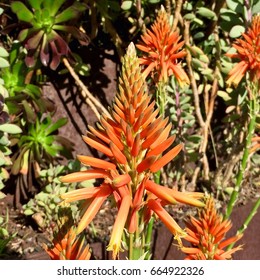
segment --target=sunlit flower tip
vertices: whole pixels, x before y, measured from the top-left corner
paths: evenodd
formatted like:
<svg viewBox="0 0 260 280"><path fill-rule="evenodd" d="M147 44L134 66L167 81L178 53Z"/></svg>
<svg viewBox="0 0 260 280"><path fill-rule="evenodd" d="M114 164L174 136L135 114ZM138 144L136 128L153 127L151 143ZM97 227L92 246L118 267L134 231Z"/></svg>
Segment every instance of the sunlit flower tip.
<svg viewBox="0 0 260 280"><path fill-rule="evenodd" d="M64 176L60 178L60 181L64 183L68 183L81 182L87 180L102 178L105 178L109 176L109 173L102 169L92 169L90 170L86 170L72 173Z"/></svg>
<svg viewBox="0 0 260 280"><path fill-rule="evenodd" d="M190 216L190 221L187 222L187 227L186 229L187 235L184 239L191 243L192 247L182 247L181 250L187 254L187 259L206 259L210 260L217 259L230 259L233 253L241 249L241 245L229 250L224 250L225 247L238 241L242 236L242 234L238 235L225 239L225 236L231 227L231 222L228 220L224 220L222 215L218 214L215 206L214 199L210 197L206 199L206 204L205 208L199 210L199 215L198 219Z"/></svg>
<svg viewBox="0 0 260 280"><path fill-rule="evenodd" d="M92 157L82 155L78 155L77 157L80 162L85 165L89 165L90 166L107 170L111 170L110 169L114 170L116 169L116 165L110 162Z"/></svg>
<svg viewBox="0 0 260 280"><path fill-rule="evenodd" d="M244 76L246 72L249 72L251 80L255 82L259 82L260 76L260 40L259 36L260 30L260 15L255 15L252 20L251 25L246 32L242 33L242 38L237 39L233 45L237 52L238 53L226 53L227 57L236 58L241 61L233 67L234 68L229 72L227 82L228 85L234 84L236 87Z"/></svg>
<svg viewBox="0 0 260 280"><path fill-rule="evenodd" d="M112 182L113 186L118 187L120 187L128 184L131 180L131 178L129 174L122 174L124 175L119 175L115 178L114 178Z"/></svg>
<svg viewBox="0 0 260 280"><path fill-rule="evenodd" d="M158 14L156 20L152 26L151 30L147 30L141 37L143 41L135 46L146 54L140 58L140 64L147 66L143 73L144 79L150 72L152 75L158 82L160 81L167 82L168 76L175 75L176 78L180 85L189 84L189 79L184 70L183 70L177 60L186 56L185 50L181 50L182 46L184 45L184 41L180 41L181 37L178 32L173 30L172 26L170 24L169 18L165 10L161 9Z"/></svg>
<svg viewBox="0 0 260 280"><path fill-rule="evenodd" d="M151 199L147 201L147 207L153 211L165 225L173 235L177 237L176 239L180 242L180 238L182 238L186 236L186 235L185 231L181 229L181 228L176 222L170 215L162 206L157 200Z"/></svg>
<svg viewBox="0 0 260 280"><path fill-rule="evenodd" d="M119 208L117 216L113 227L109 244L107 248L108 251L112 251L113 260L114 259L116 259L119 253L119 251L122 251L121 244L123 231L126 223L130 208L132 200L130 196L125 196L123 198Z"/></svg>

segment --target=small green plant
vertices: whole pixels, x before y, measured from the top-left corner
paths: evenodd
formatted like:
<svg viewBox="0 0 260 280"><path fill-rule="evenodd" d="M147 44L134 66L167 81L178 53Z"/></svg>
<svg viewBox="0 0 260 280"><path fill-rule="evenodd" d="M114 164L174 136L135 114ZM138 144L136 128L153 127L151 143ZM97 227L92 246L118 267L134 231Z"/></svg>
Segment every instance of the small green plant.
<svg viewBox="0 0 260 280"><path fill-rule="evenodd" d="M81 39L83 35L75 25L67 25L68 22L76 18L86 9L86 4L76 1L70 6L66 8L65 0L54 1L44 0L35 1L29 0L26 5L20 1L15 1L11 3L12 10L17 16L20 21L27 27L22 29L18 38L24 45L28 52L25 59L26 65L29 67L34 67L39 57L41 62L45 66L50 66L51 69L55 70L59 64L62 56L68 56L70 50L67 42L62 34L67 33Z"/></svg>
<svg viewBox="0 0 260 280"><path fill-rule="evenodd" d="M39 173L42 168L47 168L48 164L57 161L59 157L64 156L69 158L71 155L72 143L65 138L57 134L58 129L65 125L67 122L67 118L62 118L55 122L53 122L50 115L44 117L40 114L38 114L35 123L25 123L25 127L22 127L23 132L21 136L12 139L13 143L17 143L17 148L12 157L13 164L10 172L14 175L19 175L17 178L17 186L26 199L28 195L36 192L37 184L39 187L40 181L39 183L40 178ZM16 194L18 195L17 200L21 200L17 190Z"/></svg>
<svg viewBox="0 0 260 280"><path fill-rule="evenodd" d="M11 235L8 230L8 227L7 227L9 219L9 214L7 209L6 216L7 217L0 217L0 256L3 255L6 249L8 243L15 237L16 233L15 233Z"/></svg>
<svg viewBox="0 0 260 280"><path fill-rule="evenodd" d="M78 184L75 183L70 185L62 183L59 178L68 172L74 171L78 171L80 168L79 162L75 161L71 161L67 166L60 165L54 166L51 164L48 169L44 169L40 171L39 175L43 185L44 186L41 191L34 198L30 200L27 204L23 205L24 214L27 216L32 216L32 217L39 227L39 228L51 230L57 223L59 219L59 213L65 206L61 206L61 200L60 196L70 190L74 190ZM76 220L76 213L79 207L75 204L70 207L71 209L72 217Z"/></svg>

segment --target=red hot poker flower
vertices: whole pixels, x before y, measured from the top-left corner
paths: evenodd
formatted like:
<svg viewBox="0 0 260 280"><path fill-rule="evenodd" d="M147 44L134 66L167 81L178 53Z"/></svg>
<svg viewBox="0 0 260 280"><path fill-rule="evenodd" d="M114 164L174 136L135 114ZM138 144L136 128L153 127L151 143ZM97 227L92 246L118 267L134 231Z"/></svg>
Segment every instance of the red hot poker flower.
<svg viewBox="0 0 260 280"><path fill-rule="evenodd" d="M239 235L235 236L225 239L225 236L232 226L231 222L228 220L224 220L222 215L218 214L212 197L209 197L206 202L206 206L199 213L199 217L198 219L191 217L189 222L187 222L187 229L186 227L187 236L183 238L192 243L192 247L182 247L181 250L188 255L186 259L195 260L220 260L231 259L233 253L241 249L241 246L229 250L225 250L225 247L239 240L243 235Z"/></svg>
<svg viewBox="0 0 260 280"><path fill-rule="evenodd" d="M53 241L53 246L49 247L48 248L45 244L44 247L45 250L51 258L53 260L89 260L91 256L91 251L90 253L89 245L86 246L85 241L85 239L83 235L79 236L76 235L76 229L73 227L71 227L68 232L64 235L60 232L58 233L56 237Z"/></svg>
<svg viewBox="0 0 260 280"><path fill-rule="evenodd" d="M170 24L168 16L163 6L159 12L155 22L151 27L151 30L147 30L141 37L143 41L135 46L145 53L147 53L140 58L140 64L147 66L143 73L145 79L151 72L156 81L159 82L161 81L165 83L168 81L168 76L174 75L181 86L189 83L189 79L187 75L180 64L178 63L178 59L185 57L186 53L185 50L181 49L184 45L184 41L180 41L181 37L178 32L173 30Z"/></svg>
<svg viewBox="0 0 260 280"><path fill-rule="evenodd" d="M113 257L116 258L121 248L121 240L124 228L128 229L130 233L134 233L139 227L137 215L140 208L150 206L146 202L146 192L152 193L163 198L178 197L172 193L166 193L166 188L161 188L156 191L152 189L147 190L146 181L151 177L152 173L156 172L178 155L182 148L182 144L178 144L163 155L166 149L169 149L175 138L170 135L171 124L167 125L168 119L159 116L159 110L154 108L155 102L151 102L147 91L147 87L142 75L134 45L131 43L122 61L122 72L119 81L119 90L112 105L110 117L103 114L96 128L89 127L88 135L83 137L84 141L89 145L107 156L109 160L103 160L88 156L77 156L82 164L93 167L88 170L70 174L62 178L62 182L77 182L97 178L105 180L100 186L87 189L80 189L62 195L63 199L68 202L82 199L86 200L84 212L78 228L78 233L88 226L95 216L104 201L109 197L114 197L118 207L118 213L112 231L108 250L113 250ZM187 194L187 201L193 205L204 205ZM166 203L175 203L175 200L168 199ZM185 195L181 199L185 204ZM165 195L160 193L165 191Z"/></svg>
<svg viewBox="0 0 260 280"><path fill-rule="evenodd" d="M227 83L229 85L234 84L234 86L237 86L247 71L249 72L251 80L259 83L260 75L260 14L253 17L251 25L246 32L242 34L242 38L236 40L232 46L236 49L237 53L233 54L228 53L227 56L232 58L236 58L240 60L235 66L229 73Z"/></svg>

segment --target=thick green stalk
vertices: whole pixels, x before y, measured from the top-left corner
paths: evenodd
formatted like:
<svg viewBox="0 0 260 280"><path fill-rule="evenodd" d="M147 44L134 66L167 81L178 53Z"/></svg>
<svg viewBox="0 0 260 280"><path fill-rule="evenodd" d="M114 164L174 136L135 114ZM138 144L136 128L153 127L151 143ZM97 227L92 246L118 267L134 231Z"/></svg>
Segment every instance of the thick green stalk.
<svg viewBox="0 0 260 280"><path fill-rule="evenodd" d="M248 216L241 227L239 229L236 234L237 235L243 234L246 229L256 213L257 213L258 209L260 206L260 199L259 197L255 204ZM232 249L235 243L233 243L229 245L227 249Z"/></svg>
<svg viewBox="0 0 260 280"><path fill-rule="evenodd" d="M244 172L246 168L249 155L249 152L252 139L252 135L254 134L256 123L257 108L258 106L255 91L249 101L249 115L250 119L247 136L241 164L240 167L237 177L235 186L228 204L225 216L225 220L229 218L233 210L235 204L237 200L244 174Z"/></svg>

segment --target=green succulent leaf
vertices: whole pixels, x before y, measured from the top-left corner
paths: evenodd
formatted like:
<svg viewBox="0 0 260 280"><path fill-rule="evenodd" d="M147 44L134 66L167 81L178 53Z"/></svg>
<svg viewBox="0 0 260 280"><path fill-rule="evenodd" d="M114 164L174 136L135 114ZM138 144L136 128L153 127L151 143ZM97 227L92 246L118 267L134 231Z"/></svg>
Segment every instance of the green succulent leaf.
<svg viewBox="0 0 260 280"><path fill-rule="evenodd" d="M54 0L56 1L49 0L53 3L52 4L50 7L50 14L51 16L55 16L56 15L58 11L61 7L66 1L67 0Z"/></svg>
<svg viewBox="0 0 260 280"><path fill-rule="evenodd" d="M33 13L21 2L20 1L16 1L11 3L11 7L12 11L16 14L19 20L26 22L31 23L34 17Z"/></svg>
<svg viewBox="0 0 260 280"><path fill-rule="evenodd" d="M203 7L200 7L198 8L196 13L202 16L203 17L213 20L217 20L217 16L216 16L215 12L214 12L211 10L207 8Z"/></svg>
<svg viewBox="0 0 260 280"><path fill-rule="evenodd" d="M74 4L63 11L58 15L55 18L55 24L67 21L72 19L76 17L82 12L86 9L86 7L83 3L75 2Z"/></svg>
<svg viewBox="0 0 260 280"><path fill-rule="evenodd" d="M24 215L29 216L33 215L34 213L35 212L31 209L27 208L28 209L24 210L23 214L24 212Z"/></svg>
<svg viewBox="0 0 260 280"><path fill-rule="evenodd" d="M57 130L61 127L65 125L66 125L67 121L67 118L60 118L57 122L53 124L45 131L46 135L49 135Z"/></svg>
<svg viewBox="0 0 260 280"><path fill-rule="evenodd" d="M232 27L229 34L231 38L236 38L241 36L241 34L245 32L245 27L240 25L236 25Z"/></svg>
<svg viewBox="0 0 260 280"><path fill-rule="evenodd" d="M124 10L130 10L132 8L133 4L133 2L131 1L123 1L121 5L121 9Z"/></svg>
<svg viewBox="0 0 260 280"><path fill-rule="evenodd" d="M1 57L0 58L0 68L5 68L10 66L9 62L5 59Z"/></svg>
<svg viewBox="0 0 260 280"><path fill-rule="evenodd" d="M22 132L21 128L14 124L4 124L0 125L0 131L6 132L11 134L15 134L22 133Z"/></svg>
<svg viewBox="0 0 260 280"><path fill-rule="evenodd" d="M41 5L43 1L44 3L44 0L36 0L38 1L34 0L28 0L29 3L32 8L37 9L41 9Z"/></svg>
<svg viewBox="0 0 260 280"><path fill-rule="evenodd" d="M9 55L9 54L4 48L0 46L0 57L8 57Z"/></svg>

